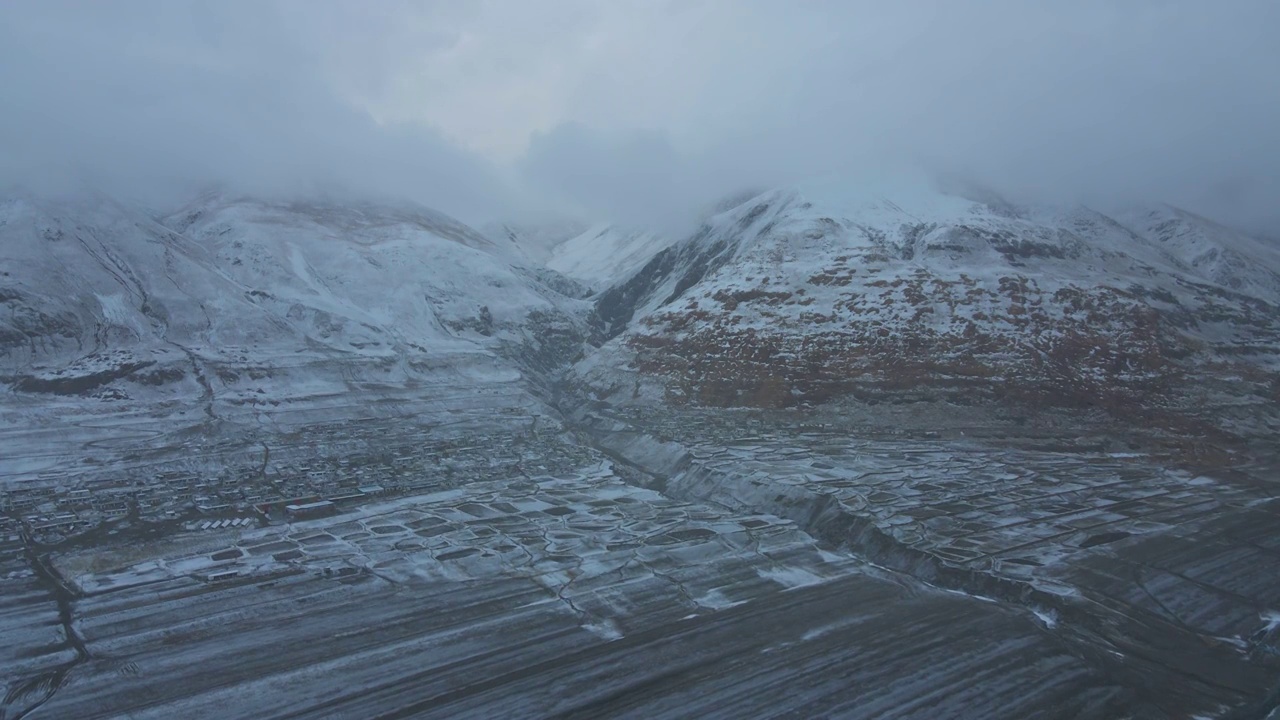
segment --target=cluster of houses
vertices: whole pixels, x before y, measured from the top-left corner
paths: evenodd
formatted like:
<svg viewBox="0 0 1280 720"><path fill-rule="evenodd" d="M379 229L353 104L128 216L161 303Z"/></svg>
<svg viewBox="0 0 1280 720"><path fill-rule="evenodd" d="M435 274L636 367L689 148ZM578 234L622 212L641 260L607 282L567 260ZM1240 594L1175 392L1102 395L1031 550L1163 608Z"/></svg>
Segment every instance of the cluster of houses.
<svg viewBox="0 0 1280 720"><path fill-rule="evenodd" d="M102 521L123 518L129 514L137 496L137 489L119 486L96 488L78 486L69 488L62 485L31 483L0 489L0 510L14 526L29 532L35 537L74 535Z"/></svg>

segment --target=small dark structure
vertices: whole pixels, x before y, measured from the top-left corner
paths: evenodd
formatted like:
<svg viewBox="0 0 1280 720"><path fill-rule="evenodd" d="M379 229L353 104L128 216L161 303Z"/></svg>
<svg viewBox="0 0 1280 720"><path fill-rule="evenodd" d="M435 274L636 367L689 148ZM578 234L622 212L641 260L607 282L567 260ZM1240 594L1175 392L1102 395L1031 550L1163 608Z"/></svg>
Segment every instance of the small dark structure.
<svg viewBox="0 0 1280 720"><path fill-rule="evenodd" d="M326 500L321 500L303 504L291 504L285 506L286 515L291 519L298 520L329 516L336 512L336 506L332 501Z"/></svg>

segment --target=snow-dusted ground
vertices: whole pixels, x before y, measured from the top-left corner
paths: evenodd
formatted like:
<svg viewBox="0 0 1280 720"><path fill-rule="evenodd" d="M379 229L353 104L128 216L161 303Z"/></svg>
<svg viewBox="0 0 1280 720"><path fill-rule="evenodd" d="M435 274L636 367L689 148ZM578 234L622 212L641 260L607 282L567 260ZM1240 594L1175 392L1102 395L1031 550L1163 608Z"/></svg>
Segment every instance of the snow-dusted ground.
<svg viewBox="0 0 1280 720"><path fill-rule="evenodd" d="M735 717L767 711L864 717L874 707L901 716L1067 717L1164 716L1190 709L1209 715L1250 702L1274 677L1274 573L1248 543L1269 543L1274 509L1255 487L1163 470L1141 457L985 450L970 443L855 441L840 433L751 433L732 443L659 443L623 429L599 440L620 458L656 458L657 489L642 488L612 460L553 475L489 474L460 485L352 507L334 517L220 531L179 530L165 537L58 551L53 564L75 594L73 627L87 654L80 662L31 633L8 633L19 645L4 666L10 689L59 667L72 667L40 712L79 717L236 714L269 717L413 713L431 717L603 715ZM16 571L0 582L11 608L3 621L21 628L43 612L56 635L57 604L32 576ZM15 710L47 695L35 689L18 694Z"/></svg>
<svg viewBox="0 0 1280 720"><path fill-rule="evenodd" d="M1124 702L1117 688L1040 633L1028 617L961 596L883 579L850 556L823 552L789 520L678 501L620 482L605 464L572 477L495 480L455 490L365 506L352 514L212 537L200 535L121 549L119 555L91 550L61 556L57 567L85 595L76 601L76 630L88 653L40 711L54 716L103 717L378 715L404 713L433 717L676 716L738 717L764 710L846 714L877 706L908 715L979 710L989 717L1022 717L1038 705L1029 689L1078 697L1054 709L1058 717L1104 717ZM965 690L978 670L993 673L980 698ZM922 683L941 696L912 711ZM945 654L929 650L942 638L950 648Z"/></svg>
<svg viewBox="0 0 1280 720"><path fill-rule="evenodd" d="M585 418L601 448L659 476L666 495L741 511L768 512L791 520L829 549L858 557L890 578L908 577L929 587L1024 611L1044 628L1126 680L1138 695L1153 698L1154 707L1117 713L1171 717L1193 705L1212 717L1226 708L1261 707L1243 699L1273 685L1278 669L1276 626L1269 611L1280 588L1280 566L1275 561L1278 504L1268 471L1206 475L1163 467L1155 455L1069 448L1053 452L1008 449L979 441L858 439L840 425L763 414L668 413L639 418L628 412ZM673 439L657 442L650 433Z"/></svg>

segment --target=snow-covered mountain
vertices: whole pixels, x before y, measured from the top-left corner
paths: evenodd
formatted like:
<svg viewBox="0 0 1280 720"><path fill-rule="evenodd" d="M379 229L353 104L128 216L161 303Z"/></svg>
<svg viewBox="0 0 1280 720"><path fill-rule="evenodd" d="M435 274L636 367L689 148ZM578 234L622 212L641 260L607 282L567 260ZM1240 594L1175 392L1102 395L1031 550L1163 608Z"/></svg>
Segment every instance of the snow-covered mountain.
<svg viewBox="0 0 1280 720"><path fill-rule="evenodd" d="M1265 298L1273 302L1280 302L1280 245L1244 235L1205 218L1171 206L1160 205L1147 208L1135 209L1118 215L1119 221L1159 248L1164 256L1171 259L1178 268L1232 290Z"/></svg>
<svg viewBox="0 0 1280 720"><path fill-rule="evenodd" d="M671 244L672 240L651 231L643 230L629 230L613 225L596 225L555 247L547 262L548 267L595 289L604 289L634 274L654 255Z"/></svg>
<svg viewBox="0 0 1280 720"><path fill-rule="evenodd" d="M518 256L545 266L584 285L594 291L603 290L633 274L654 255L673 243L674 239L645 228L627 228L609 223L585 224L566 221L541 225L498 225L487 228L486 235L498 243L509 245Z"/></svg>
<svg viewBox="0 0 1280 720"><path fill-rule="evenodd" d="M661 251L629 278L598 295L597 325L611 341L576 369L596 395L650 402L655 388L664 403L784 408L848 397L948 397L968 401L987 398L1105 409L1140 417L1200 410L1208 402L1274 403L1280 390L1280 259L1267 244L1176 209L1156 208L1132 217L1113 218L1083 207L1064 209L1020 208L1003 201L978 202L912 182L867 188L830 182L767 192L710 218L693 237Z"/></svg>
<svg viewBox="0 0 1280 720"><path fill-rule="evenodd" d="M860 186L828 181L728 201L694 235L675 243L659 234L610 226L475 230L421 206L288 202L210 194L159 218L97 194L66 201L12 193L0 205L0 376L22 402L38 405L59 398L203 406L207 414L348 396L355 389L403 392L423 383L525 382L550 389L575 361L567 385L627 401L781 408L839 400L925 397L1099 408L1143 419L1181 417L1209 408L1269 406L1280 396L1280 252L1272 245L1167 205L1108 215L1090 209L1018 207L991 194L949 193L911 179Z"/></svg>
<svg viewBox="0 0 1280 720"><path fill-rule="evenodd" d="M573 219L559 219L559 220L536 223L513 223L495 222L484 225L481 229L485 237L497 245L508 250L513 256L540 266L545 266L557 246L584 232L590 227L589 223Z"/></svg>
<svg viewBox="0 0 1280 720"><path fill-rule="evenodd" d="M545 268L521 263L479 233L439 213L417 207L272 202L213 194L159 219L99 195L62 201L15 194L0 201L0 370L4 382L33 401L56 396L213 403L221 409L340 394L374 383L397 386L452 376L463 382L514 376L567 362L581 352L586 309L583 288Z"/></svg>

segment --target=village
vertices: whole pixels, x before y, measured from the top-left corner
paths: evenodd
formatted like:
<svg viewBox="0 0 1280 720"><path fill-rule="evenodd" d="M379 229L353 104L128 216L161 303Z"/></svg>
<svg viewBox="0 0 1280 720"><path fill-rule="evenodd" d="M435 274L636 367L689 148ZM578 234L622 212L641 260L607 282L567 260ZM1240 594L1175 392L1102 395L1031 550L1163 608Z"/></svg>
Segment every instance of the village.
<svg viewBox="0 0 1280 720"><path fill-rule="evenodd" d="M205 453L172 452L144 463L114 462L78 473L52 473L0 487L0 562L22 555L25 535L38 544L53 545L129 520L169 533L267 525L349 512L370 501L428 493L498 476L567 473L590 461L592 452L582 447L538 436L521 425L502 427L494 425L442 434L427 427L388 423L330 424L311 426L283 437L250 443L225 443Z"/></svg>

